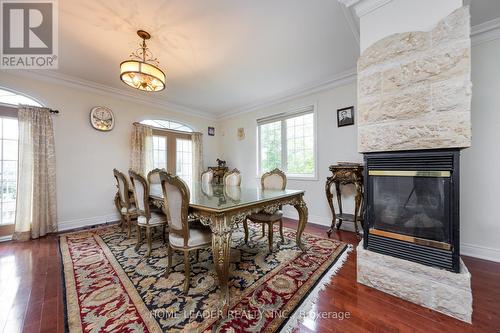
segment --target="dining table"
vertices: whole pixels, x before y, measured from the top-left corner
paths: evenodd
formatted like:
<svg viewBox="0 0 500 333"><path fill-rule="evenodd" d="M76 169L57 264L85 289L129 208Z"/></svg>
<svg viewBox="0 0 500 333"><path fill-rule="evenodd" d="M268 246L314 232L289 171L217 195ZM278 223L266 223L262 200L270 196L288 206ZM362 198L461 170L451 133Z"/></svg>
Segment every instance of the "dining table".
<svg viewBox="0 0 500 333"><path fill-rule="evenodd" d="M308 217L308 209L304 199L305 191L289 189L281 190L266 190L259 188L236 186L217 185L198 182L193 182L190 187L190 200L189 204L190 216L200 220L202 224L210 227L212 232L212 243L213 259L220 290L220 310L222 315L226 316L230 307L229 277L230 255L232 232L250 215L255 213L264 212L271 214L275 212L283 206L288 205L294 206L298 213L299 219L296 235L296 244L303 252L307 250L301 239ZM151 184L149 197L152 204L157 207L165 210L162 188L160 184Z"/></svg>

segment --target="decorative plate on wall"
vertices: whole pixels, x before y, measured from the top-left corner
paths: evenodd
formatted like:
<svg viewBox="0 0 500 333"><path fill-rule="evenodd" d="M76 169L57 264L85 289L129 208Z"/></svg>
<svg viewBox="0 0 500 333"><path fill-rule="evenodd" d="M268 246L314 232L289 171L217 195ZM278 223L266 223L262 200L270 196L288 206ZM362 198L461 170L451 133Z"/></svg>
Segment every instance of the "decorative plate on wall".
<svg viewBox="0 0 500 333"><path fill-rule="evenodd" d="M95 106L97 107L92 108L90 114L90 122L93 127L98 130L103 131L109 131L113 129L115 120L112 111L108 108L100 106Z"/></svg>

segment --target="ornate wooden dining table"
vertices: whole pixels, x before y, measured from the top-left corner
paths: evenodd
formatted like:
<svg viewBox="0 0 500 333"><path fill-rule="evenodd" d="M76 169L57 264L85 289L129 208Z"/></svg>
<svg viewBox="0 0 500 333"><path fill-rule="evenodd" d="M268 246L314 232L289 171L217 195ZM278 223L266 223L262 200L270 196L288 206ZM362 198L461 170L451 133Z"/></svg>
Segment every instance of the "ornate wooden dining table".
<svg viewBox="0 0 500 333"><path fill-rule="evenodd" d="M269 213L273 213L284 205L293 205L298 212L299 218L296 236L296 242L299 248L305 253L306 249L301 239L308 217L308 210L303 197L305 192L301 190L265 190L258 188L248 188L236 186L212 185L196 183L191 186L190 205L190 215L200 220L202 224L210 227L212 231L212 244L213 258L220 289L222 315L226 315L230 307L230 299L228 283L230 274L229 269L230 261L231 238L233 230L251 214L263 211ZM161 186L153 183L150 188L150 199L153 205L163 208L164 202Z"/></svg>

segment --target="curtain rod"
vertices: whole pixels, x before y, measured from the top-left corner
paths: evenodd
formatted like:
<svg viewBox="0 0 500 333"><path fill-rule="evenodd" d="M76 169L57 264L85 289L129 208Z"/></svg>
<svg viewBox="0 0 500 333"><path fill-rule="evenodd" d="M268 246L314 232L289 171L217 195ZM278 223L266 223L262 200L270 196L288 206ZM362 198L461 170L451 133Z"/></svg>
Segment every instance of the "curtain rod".
<svg viewBox="0 0 500 333"><path fill-rule="evenodd" d="M14 109L17 110L18 108L18 106L10 104L0 103L0 107L1 106ZM55 114L59 114L60 112L59 110L55 109L46 108L48 109L50 113ZM29 106L31 105L26 105Z"/></svg>

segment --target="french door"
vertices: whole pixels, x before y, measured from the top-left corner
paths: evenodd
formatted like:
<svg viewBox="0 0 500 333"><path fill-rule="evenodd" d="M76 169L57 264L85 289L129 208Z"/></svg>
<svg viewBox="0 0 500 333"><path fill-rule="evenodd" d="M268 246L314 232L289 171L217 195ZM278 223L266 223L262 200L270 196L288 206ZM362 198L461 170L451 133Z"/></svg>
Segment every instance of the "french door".
<svg viewBox="0 0 500 333"><path fill-rule="evenodd" d="M193 167L193 156L191 136L190 134L178 132L162 130L153 130L153 160L154 168L165 168L170 173L181 177L190 187L193 181L193 177L192 173Z"/></svg>
<svg viewBox="0 0 500 333"><path fill-rule="evenodd" d="M0 115L0 237L10 235L14 232L14 228L16 208L17 182L18 152L18 121L15 117Z"/></svg>

